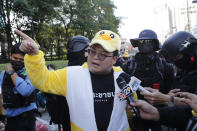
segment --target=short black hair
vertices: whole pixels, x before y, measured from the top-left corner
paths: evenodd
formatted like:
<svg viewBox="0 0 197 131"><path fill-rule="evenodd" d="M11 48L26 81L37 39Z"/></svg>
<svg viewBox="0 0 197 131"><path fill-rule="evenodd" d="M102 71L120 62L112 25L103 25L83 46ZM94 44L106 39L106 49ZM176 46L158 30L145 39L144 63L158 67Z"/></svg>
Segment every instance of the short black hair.
<svg viewBox="0 0 197 131"><path fill-rule="evenodd" d="M48 64L47 67L48 69L50 67L55 70L56 68L54 64Z"/></svg>
<svg viewBox="0 0 197 131"><path fill-rule="evenodd" d="M19 49L19 48L21 44L22 43L17 43L13 45L12 44L11 50L11 54L20 54L24 55L26 54Z"/></svg>

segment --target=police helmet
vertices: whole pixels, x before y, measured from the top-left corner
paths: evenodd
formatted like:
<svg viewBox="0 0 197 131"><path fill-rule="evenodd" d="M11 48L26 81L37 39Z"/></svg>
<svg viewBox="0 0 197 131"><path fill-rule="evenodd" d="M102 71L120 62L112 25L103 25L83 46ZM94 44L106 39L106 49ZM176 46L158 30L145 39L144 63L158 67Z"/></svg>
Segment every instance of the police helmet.
<svg viewBox="0 0 197 131"><path fill-rule="evenodd" d="M161 50L162 55L167 59L172 62L178 67L182 69L191 70L195 69L197 65L197 40L193 35L188 32L183 31L179 31L181 32L178 32L169 37L164 43ZM183 56L178 59L177 57L181 55Z"/></svg>
<svg viewBox="0 0 197 131"><path fill-rule="evenodd" d="M83 36L75 36L71 38L68 40L67 47L67 49L69 53L79 52L83 50L87 47L88 47L90 42L89 39Z"/></svg>
<svg viewBox="0 0 197 131"><path fill-rule="evenodd" d="M195 37L191 34L189 32L183 31L179 31L181 32L178 32L169 37L166 41L165 40L161 50L162 55L167 58L172 59L178 55L178 54L183 53L190 53L192 52L188 52L189 47L191 47L191 42L194 43L195 39Z"/></svg>
<svg viewBox="0 0 197 131"><path fill-rule="evenodd" d="M140 32L139 37L134 39L130 39L130 41L133 47L139 47L140 45L140 41L144 40L148 40L152 42L151 43L153 46L153 51L156 51L160 49L159 46L160 45L159 42L157 35L153 30L148 29L144 29L144 30Z"/></svg>

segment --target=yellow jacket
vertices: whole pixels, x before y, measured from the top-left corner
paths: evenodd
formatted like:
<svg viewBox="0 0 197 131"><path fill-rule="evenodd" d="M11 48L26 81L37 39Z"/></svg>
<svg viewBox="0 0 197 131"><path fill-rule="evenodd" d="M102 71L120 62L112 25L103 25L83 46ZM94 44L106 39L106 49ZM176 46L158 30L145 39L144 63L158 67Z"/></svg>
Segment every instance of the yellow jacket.
<svg viewBox="0 0 197 131"><path fill-rule="evenodd" d="M34 86L35 87L44 92L52 93L61 95L66 97L68 104L70 113L71 125L71 131L97 131L96 122L94 112L94 104L92 87L90 74L87 66L74 66L68 67L54 71L48 71L45 65L44 55L41 51L38 55L33 56L25 55L25 64L28 76ZM126 105L126 101L120 101L118 97L115 95L114 100L114 105L111 117L108 128L108 131L122 131L129 130L129 127L125 109ZM114 68L114 79L118 77L121 72L118 68ZM115 80L115 94L118 93L120 90Z"/></svg>

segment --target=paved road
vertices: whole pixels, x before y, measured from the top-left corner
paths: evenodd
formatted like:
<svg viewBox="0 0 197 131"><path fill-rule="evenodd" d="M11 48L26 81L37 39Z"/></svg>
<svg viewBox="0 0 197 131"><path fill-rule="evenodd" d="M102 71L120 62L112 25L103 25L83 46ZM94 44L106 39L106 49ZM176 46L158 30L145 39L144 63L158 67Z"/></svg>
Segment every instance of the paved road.
<svg viewBox="0 0 197 131"><path fill-rule="evenodd" d="M39 108L38 107L39 113L40 111L42 115L43 116L39 117L40 116L36 117L37 121L37 123L41 123L45 125L46 125L47 129L47 131L58 131L58 125L55 124L49 125L50 119L50 117L48 113L45 109Z"/></svg>

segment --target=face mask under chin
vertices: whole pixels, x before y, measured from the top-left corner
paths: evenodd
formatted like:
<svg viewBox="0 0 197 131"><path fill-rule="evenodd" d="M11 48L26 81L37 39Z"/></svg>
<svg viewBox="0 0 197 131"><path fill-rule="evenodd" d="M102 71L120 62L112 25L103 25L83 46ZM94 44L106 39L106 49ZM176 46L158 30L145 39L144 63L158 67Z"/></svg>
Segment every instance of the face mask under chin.
<svg viewBox="0 0 197 131"><path fill-rule="evenodd" d="M20 70L24 67L24 62L12 60L10 60L10 62L13 68L16 72Z"/></svg>

